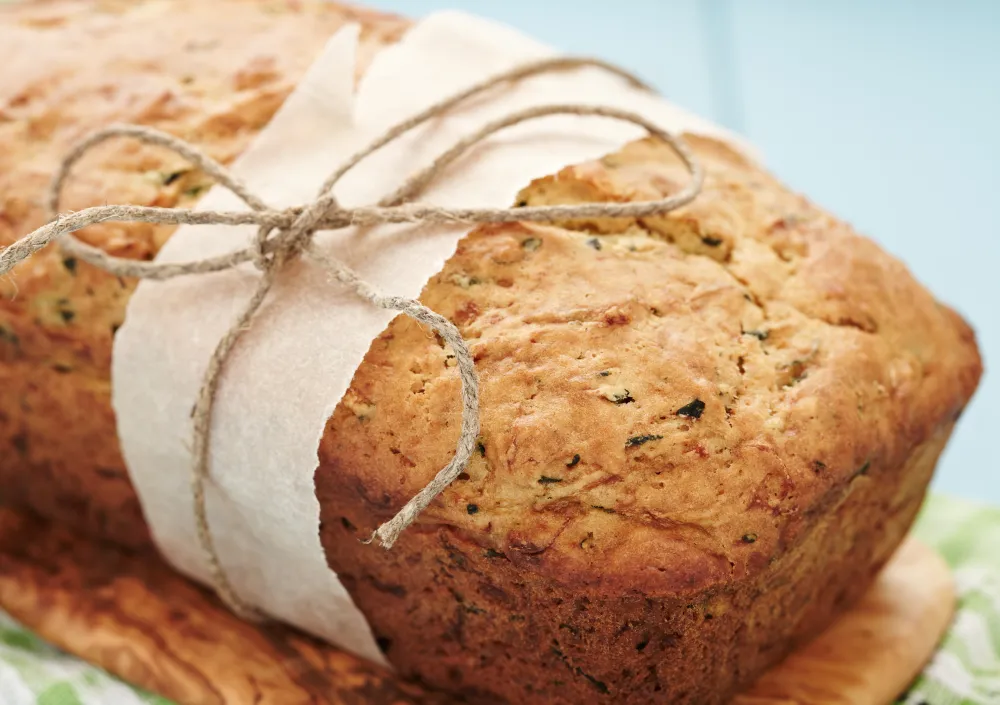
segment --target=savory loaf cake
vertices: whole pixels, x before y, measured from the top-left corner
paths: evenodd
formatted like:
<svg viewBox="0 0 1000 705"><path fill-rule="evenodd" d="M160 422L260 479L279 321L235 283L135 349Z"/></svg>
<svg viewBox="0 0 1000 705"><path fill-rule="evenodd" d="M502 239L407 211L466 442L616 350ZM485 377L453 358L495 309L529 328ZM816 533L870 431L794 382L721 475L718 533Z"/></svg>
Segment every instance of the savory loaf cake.
<svg viewBox="0 0 1000 705"><path fill-rule="evenodd" d="M564 223L559 227L522 224L480 227L467 236L442 272L429 283L421 300L458 324L474 355L482 386L482 438L470 468L388 553L357 542L424 485L448 458L458 433L457 378L449 352L408 320L397 318L372 347L325 433L316 480L323 516L322 540L330 562L369 619L395 665L434 684L508 702L718 703L857 598L906 533L956 419L976 386L981 370L972 332L959 317L920 287L901 264L725 146L690 135L686 138L707 168L706 188L691 206L660 219ZM530 204L657 198L680 189L685 170L665 145L644 139L600 160L537 180L517 197Z"/></svg>
<svg viewBox="0 0 1000 705"><path fill-rule="evenodd" d="M482 438L471 466L388 552L356 541L390 516L449 460L459 431L458 377L450 351L411 320L398 317L374 343L326 429L316 479L326 554L400 672L481 702L538 703L624 702L718 703L853 601L906 533L952 426L976 386L982 368L971 330L957 315L934 300L897 261L721 143L687 136L709 174L704 191L690 206L660 218L487 226L472 231L421 299L457 325L474 353L482 389ZM50 1L0 9L0 39L25 66L0 78L0 245L41 225L43 188L69 143L111 121L142 122L176 133L228 161L262 128L329 35L349 17L362 21L364 50L373 52L406 29L402 21L317 3L171 0L125 3ZM0 291L0 454L1 498L113 540L134 544L148 537L117 446L109 387L110 345L135 282L118 280L51 250L16 270ZM686 180L682 166L663 144L643 139L599 160L538 179L511 200L531 204L642 200L676 192ZM204 177L164 154L122 141L82 166L67 193L66 209L106 201L189 206L206 187ZM85 239L117 254L150 258L171 233L167 227L112 224L85 230Z"/></svg>
<svg viewBox="0 0 1000 705"><path fill-rule="evenodd" d="M45 223L44 192L66 150L88 133L116 122L148 125L185 138L226 164L238 155L267 123L327 41L345 22L361 23L359 70L387 43L398 37L408 24L398 18L317 0L147 0L45 0L0 5L0 41L7 62L0 78L0 245L5 245ZM119 450L110 398L110 358L114 332L123 321L126 303L137 282L119 280L49 248L0 283L0 501L31 506L44 515L132 545L150 541ZM68 185L61 205L69 211L101 203L123 202L170 207L191 207L210 185L208 179L174 154L127 141L117 141L86 159ZM86 228L79 237L116 255L151 260L174 228L149 224L113 223Z"/></svg>

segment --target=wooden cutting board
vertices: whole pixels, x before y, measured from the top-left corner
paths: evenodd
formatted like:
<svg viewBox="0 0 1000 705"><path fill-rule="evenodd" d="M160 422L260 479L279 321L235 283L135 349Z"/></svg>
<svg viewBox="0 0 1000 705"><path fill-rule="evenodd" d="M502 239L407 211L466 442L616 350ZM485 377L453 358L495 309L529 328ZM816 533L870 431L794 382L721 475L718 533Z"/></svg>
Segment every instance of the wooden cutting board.
<svg viewBox="0 0 1000 705"><path fill-rule="evenodd" d="M223 608L210 593L174 573L154 552L129 552L93 543L37 519L0 508L0 607L50 642L129 681L185 705L447 705L449 698L396 679L384 670L283 626L245 624ZM732 705L888 705L925 665L950 621L954 607L954 591L947 566L934 552L911 538L901 548L860 603L825 632L771 671Z"/></svg>

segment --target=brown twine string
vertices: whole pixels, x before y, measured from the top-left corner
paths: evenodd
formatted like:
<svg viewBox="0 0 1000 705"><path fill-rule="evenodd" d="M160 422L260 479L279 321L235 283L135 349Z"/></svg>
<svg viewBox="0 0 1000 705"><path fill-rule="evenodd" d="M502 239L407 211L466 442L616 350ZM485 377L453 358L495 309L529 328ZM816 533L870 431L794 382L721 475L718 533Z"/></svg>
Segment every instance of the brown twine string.
<svg viewBox="0 0 1000 705"><path fill-rule="evenodd" d="M260 612L237 594L221 565L207 519L204 484L209 477L209 440L216 394L227 357L262 304L284 264L302 255L376 307L401 312L440 334L456 355L461 383L462 409L461 433L452 460L390 520L379 526L367 542L377 539L387 550L427 506L465 469L479 434L479 386L471 355L458 329L448 320L414 300L379 293L344 264L313 247L313 236L316 231L394 223L488 223L524 221L551 222L580 218L641 217L665 213L691 202L701 190L705 173L684 142L633 112L600 106L552 105L525 109L491 122L464 138L373 206L341 208L331 191L341 178L362 160L420 124L443 115L464 100L502 85L546 72L589 66L604 69L645 90L649 88L628 72L596 59L559 57L529 63L483 81L396 125L349 159L325 181L312 204L276 210L248 190L229 170L187 142L150 128L124 125L98 131L75 146L65 157L51 183L46 204L52 221L0 251L0 277L56 239L66 252L114 275L156 280L228 270L250 261L261 273L256 289L211 355L192 414L193 428L192 499L198 537L216 592L233 611L246 618L261 618ZM633 123L670 145L691 173L691 181L679 194L660 200L628 203L602 203L506 208L445 208L411 202L422 190L471 147L503 129L531 119L558 114L605 117ZM231 212L119 205L93 207L57 217L60 194L74 164L98 144L121 136L173 150L244 201L251 210ZM71 233L94 224L111 221L168 224L258 225L252 245L223 255L179 263L142 262L115 257L74 237Z"/></svg>

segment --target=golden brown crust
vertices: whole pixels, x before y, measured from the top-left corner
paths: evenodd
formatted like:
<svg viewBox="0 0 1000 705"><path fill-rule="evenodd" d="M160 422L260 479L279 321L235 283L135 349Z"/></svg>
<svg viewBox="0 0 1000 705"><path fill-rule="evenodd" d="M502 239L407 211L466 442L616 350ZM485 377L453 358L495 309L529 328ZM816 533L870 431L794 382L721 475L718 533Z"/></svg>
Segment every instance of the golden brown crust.
<svg viewBox="0 0 1000 705"><path fill-rule="evenodd" d="M324 522L323 540L330 563L368 617L381 645L403 676L418 677L428 685L461 693L475 702L539 705L575 705L583 703L714 705L723 703L801 641L812 637L861 595L908 530L922 502L925 489L951 428L947 425L914 450L902 465L883 469L878 476L858 475L843 488L832 504L812 517L801 541L772 562L754 578L735 579L705 590L674 593L649 588L646 581L620 586L616 593L583 581L555 580L550 574L480 544L477 537L453 527L421 525L405 533L391 551L375 551L356 540L365 536L372 512L371 496L346 491L337 474L351 471L340 465L323 466L317 482Z"/></svg>
<svg viewBox="0 0 1000 705"><path fill-rule="evenodd" d="M422 520L446 524L518 562L568 585L599 584L612 593L639 582L651 591L692 591L757 574L790 548L858 473L878 477L954 418L968 400L981 372L970 329L919 286L900 263L751 164L713 141L691 139L710 176L695 204L669 216L640 222L572 223L563 228L521 224L480 227L461 242L457 253L428 285L421 300L459 324L475 357L482 387L482 450L468 470L469 480L453 484ZM339 478L364 488L377 519L384 519L429 480L451 455L458 430L457 375L448 352L411 321L399 319L374 343L327 435L327 460L342 469ZM680 189L684 171L665 145L643 140L609 157L534 182L519 198L533 204L580 200L656 198Z"/></svg>
<svg viewBox="0 0 1000 705"><path fill-rule="evenodd" d="M421 300L458 324L474 355L482 386L480 455L390 552L373 551L357 543L429 480L450 456L458 433L458 377L448 350L409 319L396 319L373 345L325 433L316 478L327 558L369 618L394 664L436 686L512 703L645 702L718 703L853 601L907 532L953 423L979 381L981 362L969 327L916 283L900 263L721 144L689 136L709 172L705 190L691 206L666 217L636 222L609 221L483 226L468 234ZM684 171L665 145L647 139L617 153L536 181L517 197L530 204L653 199L679 190Z"/></svg>
<svg viewBox="0 0 1000 705"><path fill-rule="evenodd" d="M127 0L47 0L0 6L0 46L4 47L5 69L0 76L0 246L12 241L44 223L43 197L49 179L71 144L90 132L115 122L138 123L166 130L196 144L224 163L233 160L263 127L335 30L350 20L361 23L360 72L380 47L398 38L407 22L390 16L316 0ZM118 280L83 263L66 260L52 247L0 283L0 470L1 501L29 505L44 514L128 543L142 543L149 539L119 451L110 401L110 358L113 333L121 323L135 282ZM176 155L126 142L115 142L86 160L69 184L61 206L70 210L111 201L163 206L191 206L208 182ZM81 236L115 255L151 259L174 228L147 224L109 224L86 229Z"/></svg>
<svg viewBox="0 0 1000 705"><path fill-rule="evenodd" d="M659 219L485 226L469 234L421 299L454 321L471 344L482 383L482 445L466 476L449 488L391 553L354 542L388 517L449 460L458 434L458 378L448 351L409 319L396 319L374 343L325 433L317 479L327 554L401 668L436 685L513 702L580 702L595 698L704 703L720 699L859 594L908 527L952 423L975 389L982 368L970 328L917 284L901 264L719 142L690 137L709 174L704 193L689 207ZM54 1L0 10L0 43L32 59L0 78L0 242L8 242L42 223L41 196L48 177L69 143L109 121L146 122L198 143L224 162L233 159L265 123L334 29L356 13L319 2L156 0L140 3ZM149 540L118 450L109 391L110 345L135 283L118 281L52 250L19 269L0 292L0 477L4 499L127 544ZM684 170L663 144L646 140L532 183L516 199L536 203L656 198L679 190ZM195 202L204 179L158 151L116 143L83 166L64 203L68 209L111 200L170 206ZM171 230L145 225L108 225L87 230L87 239L116 254L152 258ZM402 32L401 21L363 14L366 51L373 51ZM169 42L136 41L160 32Z"/></svg>

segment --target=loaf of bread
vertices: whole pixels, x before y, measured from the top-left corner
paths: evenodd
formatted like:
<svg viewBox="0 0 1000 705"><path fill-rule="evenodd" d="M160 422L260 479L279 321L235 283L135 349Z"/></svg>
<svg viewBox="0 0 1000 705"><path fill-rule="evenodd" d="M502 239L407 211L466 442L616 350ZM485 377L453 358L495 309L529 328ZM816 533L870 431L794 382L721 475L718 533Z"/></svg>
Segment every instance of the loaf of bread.
<svg viewBox="0 0 1000 705"><path fill-rule="evenodd" d="M977 386L982 366L971 329L912 279L904 266L722 143L687 135L708 174L704 192L690 205L665 217L483 226L472 231L420 298L457 325L473 351L482 389L482 437L472 463L389 552L357 541L390 516L449 460L459 433L458 376L450 351L410 319L398 318L376 339L325 430L316 479L327 560L368 618L386 655L402 674L483 703L720 703L857 598L907 532L954 423ZM368 57L406 30L402 20L318 2L155 0L128 2L54 0L0 9L0 45L12 46L15 66L0 78L0 245L41 225L44 186L66 148L81 135L113 121L145 123L178 134L228 162L260 131L333 30L349 19L363 24L362 46ZM150 540L117 445L109 377L111 341L136 282L118 280L50 249L19 268L0 287L0 481L2 499L103 538L134 546ZM680 191L686 172L667 146L642 139L605 158L536 180L511 200L531 204L645 200ZM67 209L108 202L191 206L208 185L205 177L157 150L121 142L87 161L67 191ZM107 224L83 231L84 239L118 255L151 259L172 231L163 225Z"/></svg>
<svg viewBox="0 0 1000 705"><path fill-rule="evenodd" d="M0 78L0 246L45 223L44 192L66 151L87 133L116 122L149 125L183 137L225 164L232 161L267 123L329 39L345 22L361 23L359 72L382 46L398 37L408 24L404 20L321 1L191 0L45 0L0 5L0 41L7 64ZM117 279L51 249L37 256L0 286L0 497L132 546L150 541L120 453L110 401L111 344L137 282ZM87 158L67 185L61 206L70 211L97 204L123 202L170 207L192 207L211 182L174 154L123 140L109 145ZM117 255L151 260L174 229L163 225L114 223L87 228L79 237Z"/></svg>

